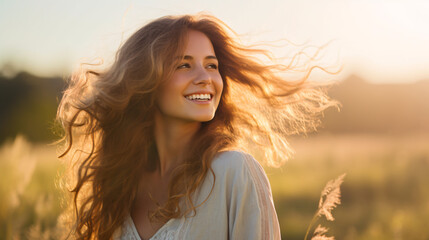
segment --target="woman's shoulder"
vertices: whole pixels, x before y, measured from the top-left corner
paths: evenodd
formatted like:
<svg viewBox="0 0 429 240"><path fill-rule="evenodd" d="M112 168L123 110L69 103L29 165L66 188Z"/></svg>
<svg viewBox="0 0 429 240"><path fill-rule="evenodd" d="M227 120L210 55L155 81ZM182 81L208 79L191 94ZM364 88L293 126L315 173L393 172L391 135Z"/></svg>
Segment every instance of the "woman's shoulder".
<svg viewBox="0 0 429 240"><path fill-rule="evenodd" d="M239 150L230 150L228 151L219 152L215 157L212 162L211 166L213 170L216 175L239 175L253 174L255 170L258 171L263 171L263 169L257 160L250 154L246 152Z"/></svg>
<svg viewBox="0 0 429 240"><path fill-rule="evenodd" d="M227 150L229 151L224 151L217 153L213 160L212 164L212 168L221 169L232 169L239 168L245 164L246 164L246 161L253 160L254 160L253 156L241 150Z"/></svg>

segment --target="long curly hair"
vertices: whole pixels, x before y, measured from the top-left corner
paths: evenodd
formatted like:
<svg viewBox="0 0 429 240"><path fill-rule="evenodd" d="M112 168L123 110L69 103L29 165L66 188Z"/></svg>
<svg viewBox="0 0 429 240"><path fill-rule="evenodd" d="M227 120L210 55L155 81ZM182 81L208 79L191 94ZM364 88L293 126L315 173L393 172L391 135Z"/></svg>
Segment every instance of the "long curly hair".
<svg viewBox="0 0 429 240"><path fill-rule="evenodd" d="M207 14L200 13L195 15L165 16L150 22L133 34L119 49L112 65L104 70L99 70L88 64L72 76L58 108L57 119L65 131L61 142L65 148L58 158L66 158L70 164L67 186L72 194L70 208L70 235L77 239L111 239L114 231L120 227L132 207L138 188L137 184L143 172L155 170L159 164L153 130L158 89L172 74L180 60L174 57L183 54L186 43L186 32L191 29L202 32L210 39L219 62L219 70L224 86L222 96L214 118L210 121L204 122L187 147L184 163L175 171L169 186L168 201L154 212L151 217L162 221L187 215L198 210L192 201L192 195L202 183L208 173L214 174L210 167L211 162L217 153L225 150L238 148L254 154L261 161L273 166L279 166L293 154L286 139L290 135L314 131L320 122L319 117L325 109L339 104L327 96L324 86L311 83L306 79L315 67L308 68L304 77L293 81L288 81L278 73L291 71L297 66L274 63L273 58L268 51L244 45L237 39L238 35L219 19ZM273 60L273 65L264 64L258 57L260 53ZM185 202L188 208L181 208L180 202Z"/></svg>

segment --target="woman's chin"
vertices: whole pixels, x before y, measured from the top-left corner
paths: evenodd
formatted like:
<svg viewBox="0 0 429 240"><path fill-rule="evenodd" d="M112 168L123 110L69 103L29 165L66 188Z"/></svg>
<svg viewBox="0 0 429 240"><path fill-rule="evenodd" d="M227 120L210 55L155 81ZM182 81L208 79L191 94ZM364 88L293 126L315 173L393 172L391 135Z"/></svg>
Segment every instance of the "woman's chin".
<svg viewBox="0 0 429 240"><path fill-rule="evenodd" d="M201 117L196 120L199 122L207 122L212 120L214 118L212 117Z"/></svg>
<svg viewBox="0 0 429 240"><path fill-rule="evenodd" d="M214 114L210 114L212 113L208 114L201 114L193 116L192 119L193 121L202 122L207 122L213 119L214 118Z"/></svg>

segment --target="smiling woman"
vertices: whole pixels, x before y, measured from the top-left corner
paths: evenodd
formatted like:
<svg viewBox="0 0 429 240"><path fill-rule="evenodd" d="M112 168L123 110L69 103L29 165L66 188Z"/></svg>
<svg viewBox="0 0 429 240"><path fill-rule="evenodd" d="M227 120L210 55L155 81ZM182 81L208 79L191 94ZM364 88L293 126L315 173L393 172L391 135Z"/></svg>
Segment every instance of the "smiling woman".
<svg viewBox="0 0 429 240"><path fill-rule="evenodd" d="M329 99L322 90L306 82L306 78L296 82L289 82L276 75L276 71L288 71L285 65L263 65L252 55L266 51L246 47L234 40L235 33L214 16L199 14L162 17L147 24L130 37L119 50L113 65L103 72L84 69L72 78L58 109L57 117L65 130L64 141L66 148L60 158L69 156L71 166L69 182L72 187L72 202L69 213L70 237L82 239L280 239L280 231L269 182L262 167L249 153L261 155L260 160L277 167L290 156L291 151L285 138L289 135L314 129L318 123L318 115L327 107L336 105L335 101Z"/></svg>

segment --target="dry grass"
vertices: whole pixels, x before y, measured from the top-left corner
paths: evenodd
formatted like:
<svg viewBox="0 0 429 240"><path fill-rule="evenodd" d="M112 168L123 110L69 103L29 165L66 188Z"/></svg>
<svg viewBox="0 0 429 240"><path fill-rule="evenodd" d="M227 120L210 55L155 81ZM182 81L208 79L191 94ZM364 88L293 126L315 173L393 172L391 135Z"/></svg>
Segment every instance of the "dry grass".
<svg viewBox="0 0 429 240"><path fill-rule="evenodd" d="M57 218L61 211L59 201L60 197L55 185L55 180L58 174L61 169L61 165L55 160L55 148L44 145L34 145L25 140L22 136L18 136L14 141L5 143L0 149L0 168L2 172L1 176L0 195L0 239L56 239L56 234L55 229Z"/></svg>
<svg viewBox="0 0 429 240"><path fill-rule="evenodd" d="M318 208L310 223L305 235L304 240L307 240L308 235L311 229L315 223L321 216L325 216L328 221L334 221L334 218L332 214L332 210L339 204L341 203L340 197L341 197L340 187L344 180L345 174L343 174L334 180L330 180L327 184L322 191L320 199ZM333 240L335 237L328 237L324 235L328 230L327 228L323 227L319 224L316 228L313 235L312 240Z"/></svg>

